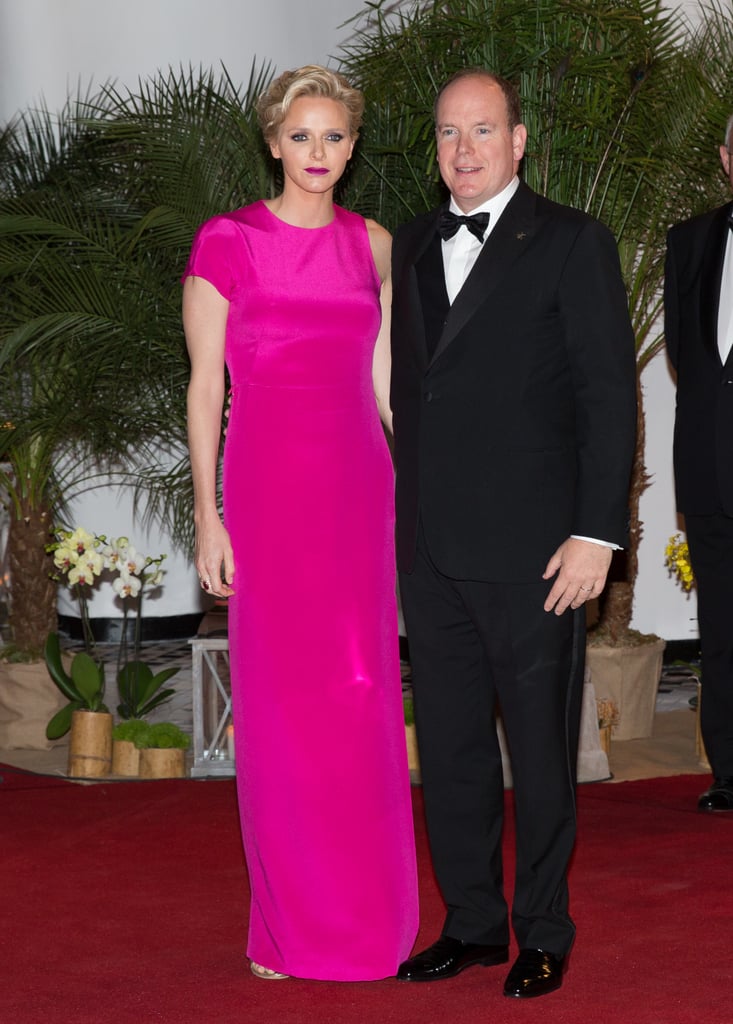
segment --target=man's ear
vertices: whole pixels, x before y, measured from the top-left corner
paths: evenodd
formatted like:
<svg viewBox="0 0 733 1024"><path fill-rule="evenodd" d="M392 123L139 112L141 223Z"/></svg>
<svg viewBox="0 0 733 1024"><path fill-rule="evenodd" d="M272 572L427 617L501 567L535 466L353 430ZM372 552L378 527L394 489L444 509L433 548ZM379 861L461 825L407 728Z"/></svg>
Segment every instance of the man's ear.
<svg viewBox="0 0 733 1024"><path fill-rule="evenodd" d="M525 124L517 124L512 132L513 157L516 162L520 163L524 155L527 139L527 130Z"/></svg>

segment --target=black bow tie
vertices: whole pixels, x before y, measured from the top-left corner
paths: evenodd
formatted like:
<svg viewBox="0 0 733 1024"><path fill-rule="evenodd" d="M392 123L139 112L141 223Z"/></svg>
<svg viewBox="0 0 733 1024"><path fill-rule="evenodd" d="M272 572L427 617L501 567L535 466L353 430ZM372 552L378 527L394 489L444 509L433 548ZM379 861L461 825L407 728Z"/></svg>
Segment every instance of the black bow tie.
<svg viewBox="0 0 733 1024"><path fill-rule="evenodd" d="M468 229L479 241L483 241L483 236L488 225L490 217L489 212L480 212L470 216L458 215L447 209L441 214L437 230L443 240L451 239L456 233L461 225L465 225Z"/></svg>

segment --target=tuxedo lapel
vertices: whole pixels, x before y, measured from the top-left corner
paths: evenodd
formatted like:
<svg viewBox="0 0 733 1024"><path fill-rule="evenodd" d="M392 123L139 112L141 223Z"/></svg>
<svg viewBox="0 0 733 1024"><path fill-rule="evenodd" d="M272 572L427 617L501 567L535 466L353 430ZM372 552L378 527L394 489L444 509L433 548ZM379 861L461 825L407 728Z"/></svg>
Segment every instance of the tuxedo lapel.
<svg viewBox="0 0 733 1024"><path fill-rule="evenodd" d="M429 359L417 267L436 235L438 219L443 209L447 208L447 204L444 205L416 225L406 239L403 258L395 279L395 297L400 296L399 301L407 304L407 311L401 322L410 324L410 341L423 370L427 368Z"/></svg>
<svg viewBox="0 0 733 1024"><path fill-rule="evenodd" d="M535 197L531 190L521 183L519 187L502 214L496 226L487 239L471 271L451 306L443 331L436 347L432 362L441 356L463 328L477 313L480 307L496 293L513 270L514 261L525 251L535 232Z"/></svg>
<svg viewBox="0 0 733 1024"><path fill-rule="evenodd" d="M728 219L731 209L730 205L720 209L713 220L705 249L701 272L701 327L703 343L714 356L719 360L718 337L718 318L723 267L729 228Z"/></svg>

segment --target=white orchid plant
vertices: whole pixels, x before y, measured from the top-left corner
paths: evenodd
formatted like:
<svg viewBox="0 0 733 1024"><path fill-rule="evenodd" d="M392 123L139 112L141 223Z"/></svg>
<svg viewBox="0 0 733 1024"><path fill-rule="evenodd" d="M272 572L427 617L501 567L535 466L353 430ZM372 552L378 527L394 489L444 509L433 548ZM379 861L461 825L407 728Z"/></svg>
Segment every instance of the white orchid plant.
<svg viewBox="0 0 733 1024"><path fill-rule="evenodd" d="M78 600L85 650L74 656L69 674L63 666L58 633L49 633L45 648L45 659L51 677L70 702L50 720L46 731L49 739L59 738L69 730L73 710L108 711L104 701L105 676L103 663L96 656L96 646L89 614L89 597L92 589L104 578L111 581L113 589L123 603L122 638L118 649L117 680L120 699L117 711L122 719L142 718L173 694L174 690L160 688L179 670L176 666L154 674L148 665L139 660L143 593L147 588L160 587L164 574L162 563L166 556L151 557L140 554L126 536L108 540L104 535L91 533L83 527L72 530L58 528L54 531L56 539L47 549L52 552L59 580L63 578ZM134 658L128 661L128 620L131 607L135 611Z"/></svg>

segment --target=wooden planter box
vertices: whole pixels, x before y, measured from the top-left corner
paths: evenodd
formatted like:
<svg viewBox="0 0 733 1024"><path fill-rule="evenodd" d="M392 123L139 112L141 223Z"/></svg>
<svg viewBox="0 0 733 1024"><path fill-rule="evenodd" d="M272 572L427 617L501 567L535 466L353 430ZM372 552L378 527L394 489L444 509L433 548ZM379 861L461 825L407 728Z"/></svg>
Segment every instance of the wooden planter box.
<svg viewBox="0 0 733 1024"><path fill-rule="evenodd" d="M140 763L139 778L144 779L185 778L185 758L183 749L167 748L147 748L139 751L140 755Z"/></svg>
<svg viewBox="0 0 733 1024"><path fill-rule="evenodd" d="M408 766L411 782L418 783L421 781L421 776L419 756L415 724L405 725Z"/></svg>
<svg viewBox="0 0 733 1024"><path fill-rule="evenodd" d="M139 774L140 760L140 751L131 740L113 740L112 764L112 774L125 777L137 777Z"/></svg>

